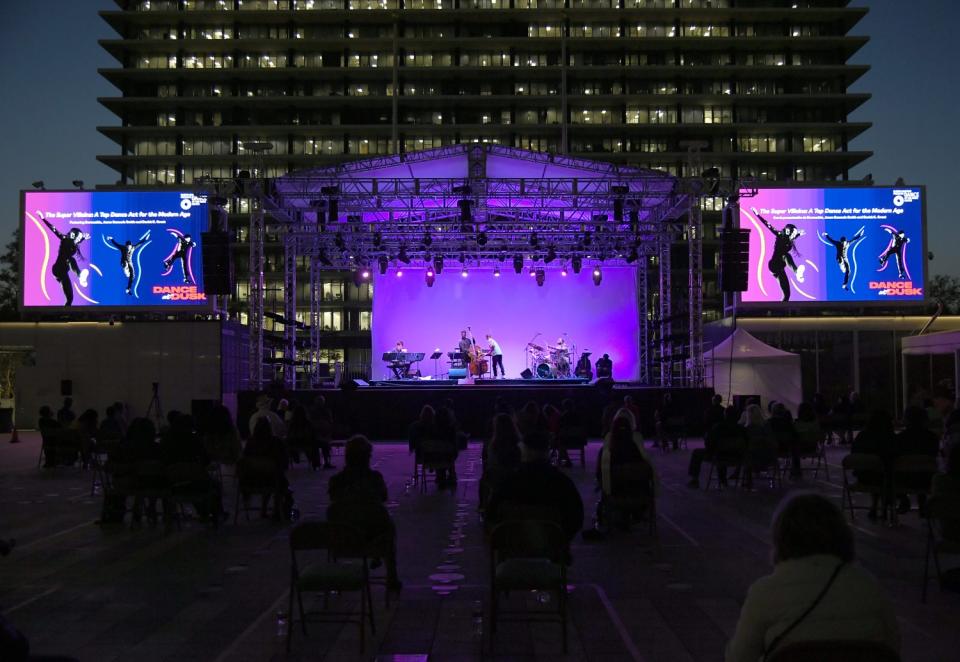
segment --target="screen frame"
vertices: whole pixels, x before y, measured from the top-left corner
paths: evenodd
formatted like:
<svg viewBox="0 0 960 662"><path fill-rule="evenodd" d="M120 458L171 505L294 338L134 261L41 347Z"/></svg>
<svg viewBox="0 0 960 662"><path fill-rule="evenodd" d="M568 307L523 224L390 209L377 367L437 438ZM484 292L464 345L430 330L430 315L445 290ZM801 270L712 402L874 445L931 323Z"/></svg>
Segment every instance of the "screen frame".
<svg viewBox="0 0 960 662"><path fill-rule="evenodd" d="M19 245L19 269L17 305L21 317L42 316L54 314L82 319L89 319L102 313L108 316L120 314L128 315L168 313L172 314L193 313L204 315L213 313L216 308L215 301L216 295L208 295L204 304L172 304L168 306L145 305L139 306L120 306L112 305L78 306L51 305L47 306L26 305L24 301L26 266L26 234L25 229L26 209L25 202L27 193L147 193L151 192L166 193L188 193L207 196L207 227L203 232L210 232L209 193L197 192L183 187L161 188L145 186L132 186L132 187L101 189L20 189L18 226L20 230ZM200 260L202 269L203 254L201 251Z"/></svg>
<svg viewBox="0 0 960 662"><path fill-rule="evenodd" d="M808 301L792 300L786 303L782 302L744 301L742 292L735 293L737 309L777 311L786 311L794 309L841 309L848 310L854 308L902 308L915 307L920 308L928 305L931 300L928 295L929 267L930 261L927 240L927 196L926 185L865 185L854 182L849 186L839 185L826 186L805 182L799 182L792 184L778 184L759 186L748 188L741 187L736 220L736 227L740 228L740 216L739 209L744 200L751 199L742 195L743 191L810 189L860 190L869 189L885 189L904 188L919 189L921 193L921 216L922 254L924 259L923 280L923 299L885 301L881 300L847 301L830 300L826 301Z"/></svg>

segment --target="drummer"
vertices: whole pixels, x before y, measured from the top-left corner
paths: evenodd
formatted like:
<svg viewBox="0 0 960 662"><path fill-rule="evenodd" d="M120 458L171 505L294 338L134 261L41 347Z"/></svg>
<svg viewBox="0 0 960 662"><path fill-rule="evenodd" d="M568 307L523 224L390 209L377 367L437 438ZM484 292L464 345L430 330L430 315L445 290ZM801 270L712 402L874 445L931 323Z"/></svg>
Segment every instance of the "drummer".
<svg viewBox="0 0 960 662"><path fill-rule="evenodd" d="M557 339L556 345L554 348L553 357L556 363L556 367L560 375L565 376L569 374L569 350L565 338L562 336Z"/></svg>

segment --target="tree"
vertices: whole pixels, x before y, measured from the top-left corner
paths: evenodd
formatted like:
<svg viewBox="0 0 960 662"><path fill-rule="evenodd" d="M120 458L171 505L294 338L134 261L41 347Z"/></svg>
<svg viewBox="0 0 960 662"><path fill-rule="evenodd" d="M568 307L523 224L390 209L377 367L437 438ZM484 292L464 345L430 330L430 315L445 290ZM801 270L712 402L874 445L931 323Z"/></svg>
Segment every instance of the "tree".
<svg viewBox="0 0 960 662"><path fill-rule="evenodd" d="M21 230L18 226L11 241L7 245L4 252L0 257L0 321L12 321L20 319L18 300L20 289L20 260Z"/></svg>
<svg viewBox="0 0 960 662"><path fill-rule="evenodd" d="M951 314L955 314L960 312L960 278L953 276L939 274L930 278L927 291L929 298L941 301L944 307L944 312Z"/></svg>

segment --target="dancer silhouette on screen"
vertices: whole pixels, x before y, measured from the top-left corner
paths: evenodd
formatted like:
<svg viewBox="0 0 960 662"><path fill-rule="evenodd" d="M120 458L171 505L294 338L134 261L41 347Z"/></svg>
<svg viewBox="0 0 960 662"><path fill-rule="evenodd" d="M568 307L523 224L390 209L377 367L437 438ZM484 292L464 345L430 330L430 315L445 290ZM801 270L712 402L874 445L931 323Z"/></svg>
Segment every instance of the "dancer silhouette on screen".
<svg viewBox="0 0 960 662"><path fill-rule="evenodd" d="M851 245L863 237L863 230L861 230L848 241L845 236L841 236L839 240L832 239L826 232L822 235L830 244L834 246L836 253L835 259L843 275L842 289L847 290L851 271L848 252Z"/></svg>
<svg viewBox="0 0 960 662"><path fill-rule="evenodd" d="M127 278L126 294L132 294L133 283L136 277L136 272L133 260L136 248L147 242L149 238L149 231L144 237L135 244L128 240L123 244L120 244L114 240L112 236L107 236L106 240L120 252L120 263L123 273Z"/></svg>
<svg viewBox="0 0 960 662"><path fill-rule="evenodd" d="M804 265L797 266L793 258L793 254L799 254L794 244L798 238L804 235L804 231L791 224L786 224L782 230L778 230L759 214L756 208L751 208L753 213L757 218L775 236L775 242L772 256L767 265L770 272L778 281L782 294L782 301L787 302L790 298L790 282L786 270L789 266L795 273L798 281L802 283L804 278Z"/></svg>
<svg viewBox="0 0 960 662"><path fill-rule="evenodd" d="M90 234L85 234L76 228L70 229L66 235L57 230L48 220L40 216L41 221L49 228L60 241L57 257L52 266L51 273L61 286L65 297L65 306L71 306L73 301L73 283L69 275L72 270L78 277L78 281L82 287L86 287L89 270L85 269L81 270L78 265L77 258L84 259L79 247L83 241L90 238Z"/></svg>
<svg viewBox="0 0 960 662"><path fill-rule="evenodd" d="M189 249L195 247L196 243L192 240L189 234L176 237L177 243L176 247L171 256L163 261L164 268L168 274L174 263L179 261L182 273L183 281L186 285L191 283L190 273L187 262Z"/></svg>
<svg viewBox="0 0 960 662"><path fill-rule="evenodd" d="M890 241L886 249L879 257L881 268L885 267L888 260L892 255L894 257L898 272L898 278L902 280L905 276L905 271L904 252L907 244L911 240L906 236L904 231L884 226L883 229L891 235Z"/></svg>

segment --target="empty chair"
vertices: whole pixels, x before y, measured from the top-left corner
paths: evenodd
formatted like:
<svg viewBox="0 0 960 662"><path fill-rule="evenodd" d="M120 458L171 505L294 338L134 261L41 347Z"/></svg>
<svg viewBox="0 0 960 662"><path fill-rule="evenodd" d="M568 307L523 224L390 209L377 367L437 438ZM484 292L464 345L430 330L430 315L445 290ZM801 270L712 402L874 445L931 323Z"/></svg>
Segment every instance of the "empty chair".
<svg viewBox="0 0 960 662"><path fill-rule="evenodd" d="M492 653L499 619L511 617L507 620L557 622L561 625L563 652L567 652L567 540L562 528L553 520L509 519L495 526L490 535L490 571L491 583L490 606L490 644ZM500 608L500 596L513 591L550 591L556 593L556 611L535 611L523 610L505 611Z"/></svg>
<svg viewBox="0 0 960 662"><path fill-rule="evenodd" d="M293 626L294 603L296 599L303 635L307 636L307 616L318 616L314 622L358 622L360 630L360 649L362 654L365 647L366 624L368 620L371 631L375 635L375 627L371 596L366 546L361 533L348 525L328 522L302 522L294 527L290 533L291 573L289 600L289 616L286 645L290 651ZM358 617L352 612L335 612L327 610L311 612L304 610L303 595L307 593L326 593L330 591L360 593L360 611ZM321 552L313 562L303 563L309 552Z"/></svg>

